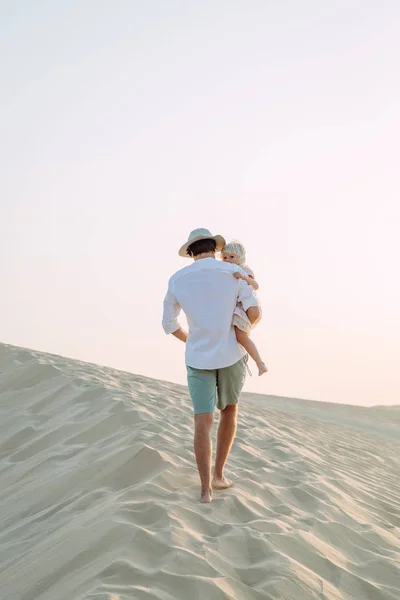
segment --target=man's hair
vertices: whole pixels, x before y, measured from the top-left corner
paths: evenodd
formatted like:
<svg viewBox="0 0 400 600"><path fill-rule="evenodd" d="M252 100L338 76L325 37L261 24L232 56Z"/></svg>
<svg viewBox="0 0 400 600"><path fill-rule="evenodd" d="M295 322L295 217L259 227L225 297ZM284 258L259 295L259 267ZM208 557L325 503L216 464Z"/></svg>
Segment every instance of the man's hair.
<svg viewBox="0 0 400 600"><path fill-rule="evenodd" d="M192 257L194 257L204 253L215 252L216 250L216 241L213 239L203 239L192 243L187 249L187 254Z"/></svg>

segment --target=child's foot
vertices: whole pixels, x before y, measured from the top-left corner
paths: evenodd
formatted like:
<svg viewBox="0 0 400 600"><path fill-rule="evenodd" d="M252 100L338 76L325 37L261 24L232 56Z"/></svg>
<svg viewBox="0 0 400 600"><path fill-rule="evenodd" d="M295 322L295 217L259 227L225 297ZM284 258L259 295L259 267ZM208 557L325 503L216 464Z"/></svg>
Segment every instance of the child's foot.
<svg viewBox="0 0 400 600"><path fill-rule="evenodd" d="M267 365L266 367L265 363L260 363L262 364L258 365L258 375L260 376L266 373L268 370Z"/></svg>

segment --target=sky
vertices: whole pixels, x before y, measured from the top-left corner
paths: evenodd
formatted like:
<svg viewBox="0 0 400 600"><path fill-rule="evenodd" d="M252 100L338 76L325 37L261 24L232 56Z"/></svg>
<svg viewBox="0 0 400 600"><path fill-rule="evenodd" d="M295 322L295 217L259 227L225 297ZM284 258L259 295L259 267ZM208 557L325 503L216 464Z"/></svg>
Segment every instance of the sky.
<svg viewBox="0 0 400 600"><path fill-rule="evenodd" d="M251 335L270 367L267 376L247 378L246 391L324 401L367 405L400 404L400 235L400 3L395 0L337 0L325 3L320 0L218 0L190 3L183 0L30 1L0 1L0 284L0 341L93 362L168 381L185 383L184 345L161 329L162 303L169 277L188 262L176 254L191 230L201 227L245 243L248 261L260 285L263 319Z"/></svg>

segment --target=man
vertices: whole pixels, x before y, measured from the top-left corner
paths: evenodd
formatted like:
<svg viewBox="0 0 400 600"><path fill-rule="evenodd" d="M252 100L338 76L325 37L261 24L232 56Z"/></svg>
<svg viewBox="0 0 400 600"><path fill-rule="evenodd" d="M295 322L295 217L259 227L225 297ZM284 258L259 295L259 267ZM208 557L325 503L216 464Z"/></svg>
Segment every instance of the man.
<svg viewBox="0 0 400 600"><path fill-rule="evenodd" d="M208 503L212 501L212 489L225 489L233 485L224 477L224 469L236 432L237 408L246 373L247 356L245 350L238 344L232 324L232 317L237 301L241 302L252 324L260 318L260 309L252 288L244 280L235 278L234 273L241 270L237 265L215 261L215 253L223 248L225 241L221 235L213 236L208 229L196 229L190 233L188 240L179 251L180 256L193 258L194 262L178 271L171 277L164 302L163 327L165 332L186 343L186 361L188 386L194 409L194 449L201 482L201 502ZM216 460L212 478L211 473L212 445L211 435L215 406L220 410L220 421L217 436ZM189 328L188 334L179 324L178 318L181 308L185 312Z"/></svg>

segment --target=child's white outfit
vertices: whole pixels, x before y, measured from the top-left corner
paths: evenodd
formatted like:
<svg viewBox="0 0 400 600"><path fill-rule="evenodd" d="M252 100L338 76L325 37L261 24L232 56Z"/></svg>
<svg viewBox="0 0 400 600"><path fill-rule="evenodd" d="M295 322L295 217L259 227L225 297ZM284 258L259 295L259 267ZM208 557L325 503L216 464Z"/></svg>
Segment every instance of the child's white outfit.
<svg viewBox="0 0 400 600"><path fill-rule="evenodd" d="M238 302L234 310L233 316L232 325L237 327L244 332L249 333L253 326L250 321L243 307L241 302ZM254 274L248 266L241 267L246 274L246 275L250 277L254 278Z"/></svg>

